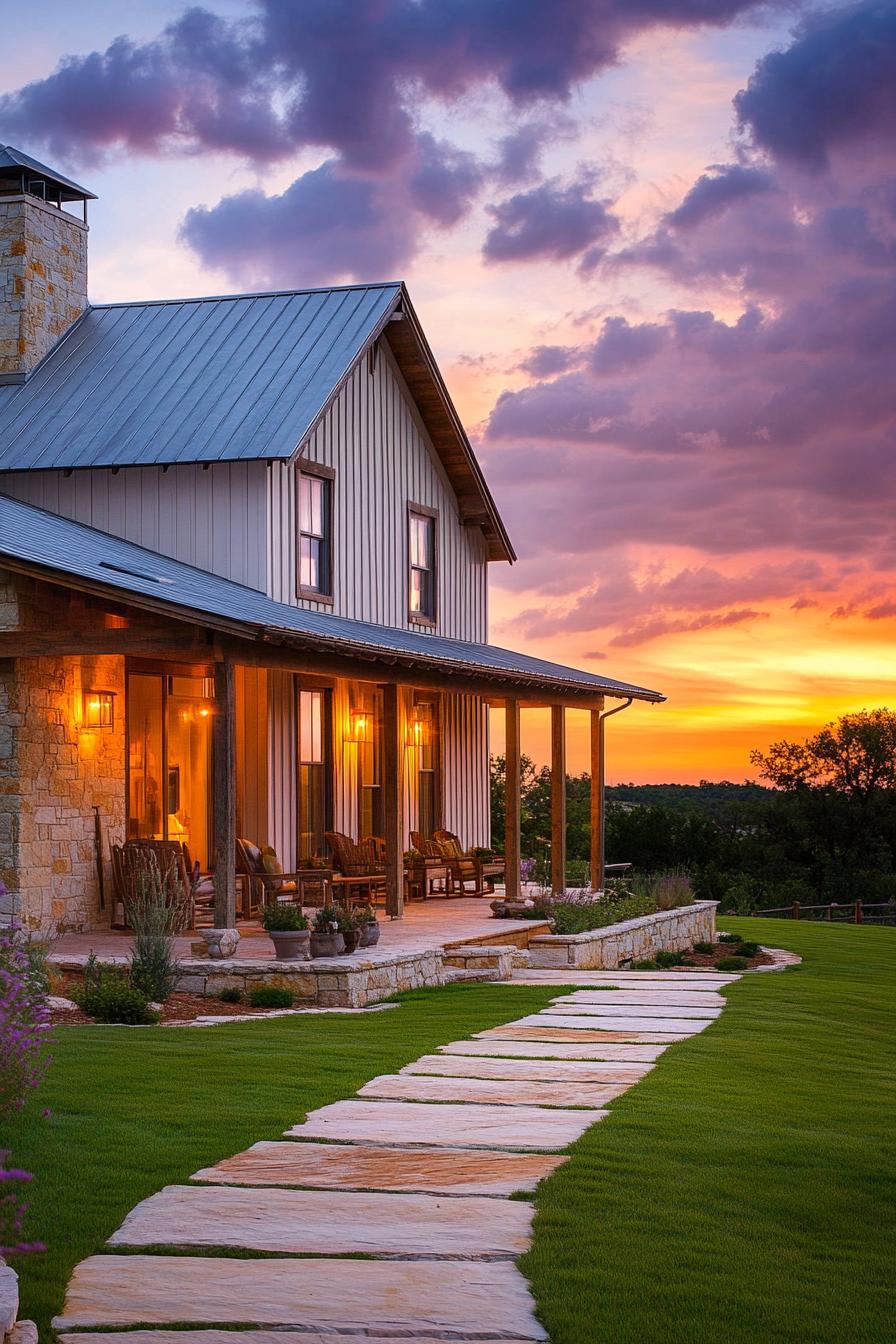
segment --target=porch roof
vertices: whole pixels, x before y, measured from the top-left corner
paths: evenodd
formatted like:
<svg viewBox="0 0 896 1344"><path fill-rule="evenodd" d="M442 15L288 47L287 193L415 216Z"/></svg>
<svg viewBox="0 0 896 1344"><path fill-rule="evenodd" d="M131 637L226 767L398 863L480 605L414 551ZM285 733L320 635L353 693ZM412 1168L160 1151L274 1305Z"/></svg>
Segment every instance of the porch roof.
<svg viewBox="0 0 896 1344"><path fill-rule="evenodd" d="M372 658L390 663L502 684L509 689L537 689L562 693L579 692L660 703L664 698L659 692L488 644L479 644L422 632L378 625L277 602L260 592L76 522L0 495L0 564L77 590L118 598L140 607L236 636L325 653Z"/></svg>

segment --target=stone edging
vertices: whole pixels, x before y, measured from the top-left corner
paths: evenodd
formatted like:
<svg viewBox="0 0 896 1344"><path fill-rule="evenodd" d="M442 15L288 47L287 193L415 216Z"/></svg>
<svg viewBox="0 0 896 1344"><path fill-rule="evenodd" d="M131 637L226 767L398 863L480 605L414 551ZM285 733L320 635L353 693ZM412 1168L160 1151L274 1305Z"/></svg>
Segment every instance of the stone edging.
<svg viewBox="0 0 896 1344"><path fill-rule="evenodd" d="M616 969L634 960L651 959L659 950L686 951L697 941L713 941L715 937L715 917L718 901L695 901L690 905L659 912L578 934L562 935L538 935L530 940L530 966L541 969Z"/></svg>

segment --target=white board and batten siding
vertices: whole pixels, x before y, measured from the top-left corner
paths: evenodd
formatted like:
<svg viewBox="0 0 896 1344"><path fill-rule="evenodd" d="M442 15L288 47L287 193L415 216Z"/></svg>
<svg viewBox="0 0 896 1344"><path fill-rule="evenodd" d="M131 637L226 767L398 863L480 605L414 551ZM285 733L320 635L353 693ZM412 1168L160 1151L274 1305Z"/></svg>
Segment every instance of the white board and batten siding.
<svg viewBox="0 0 896 1344"><path fill-rule="evenodd" d="M334 470L334 600L331 609L335 615L409 629L408 594L408 503L414 503L438 511L437 620L434 634L484 643L488 638L487 547L481 530L461 523L456 497L389 349L381 341L372 374L366 358L355 367L344 388L303 447L302 458ZM278 601L311 608L315 603L298 598L296 578L296 470L292 463L273 464L269 476L270 569L267 592Z"/></svg>
<svg viewBox="0 0 896 1344"><path fill-rule="evenodd" d="M0 492L72 520L109 533L246 586L265 591L267 568L266 464L254 461L215 464L207 469L195 464L173 465L164 471L160 466L83 469L69 475L57 470L0 474Z"/></svg>

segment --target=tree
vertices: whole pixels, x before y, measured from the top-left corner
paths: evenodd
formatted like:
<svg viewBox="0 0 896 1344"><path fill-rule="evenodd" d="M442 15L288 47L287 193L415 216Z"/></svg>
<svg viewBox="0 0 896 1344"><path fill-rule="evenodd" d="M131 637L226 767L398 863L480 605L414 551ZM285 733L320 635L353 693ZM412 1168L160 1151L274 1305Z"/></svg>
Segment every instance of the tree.
<svg viewBox="0 0 896 1344"><path fill-rule="evenodd" d="M805 788L824 789L845 794L857 800L869 800L880 790L896 788L896 714L885 707L845 715L802 743L779 742L771 745L767 754L757 750L751 751L751 762L760 767L761 775L775 787L791 792Z"/></svg>

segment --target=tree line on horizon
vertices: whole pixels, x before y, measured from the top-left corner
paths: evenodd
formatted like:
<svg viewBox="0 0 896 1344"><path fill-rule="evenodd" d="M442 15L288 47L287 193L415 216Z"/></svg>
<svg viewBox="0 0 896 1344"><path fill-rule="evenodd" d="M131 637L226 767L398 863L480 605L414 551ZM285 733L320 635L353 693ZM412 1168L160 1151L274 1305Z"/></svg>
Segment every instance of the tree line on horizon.
<svg viewBox="0 0 896 1344"><path fill-rule="evenodd" d="M764 783L622 784L607 787L606 840L607 863L630 862L640 871L687 870L699 898L720 900L724 909L742 912L793 904L896 900L896 712L882 708L844 715L801 742L780 741L749 756ZM551 770L521 757L521 842L523 857L535 860L537 877L548 880ZM572 886L586 884L590 854L590 775L567 775L567 879ZM491 813L493 845L503 849L506 759L499 755L491 760Z"/></svg>

